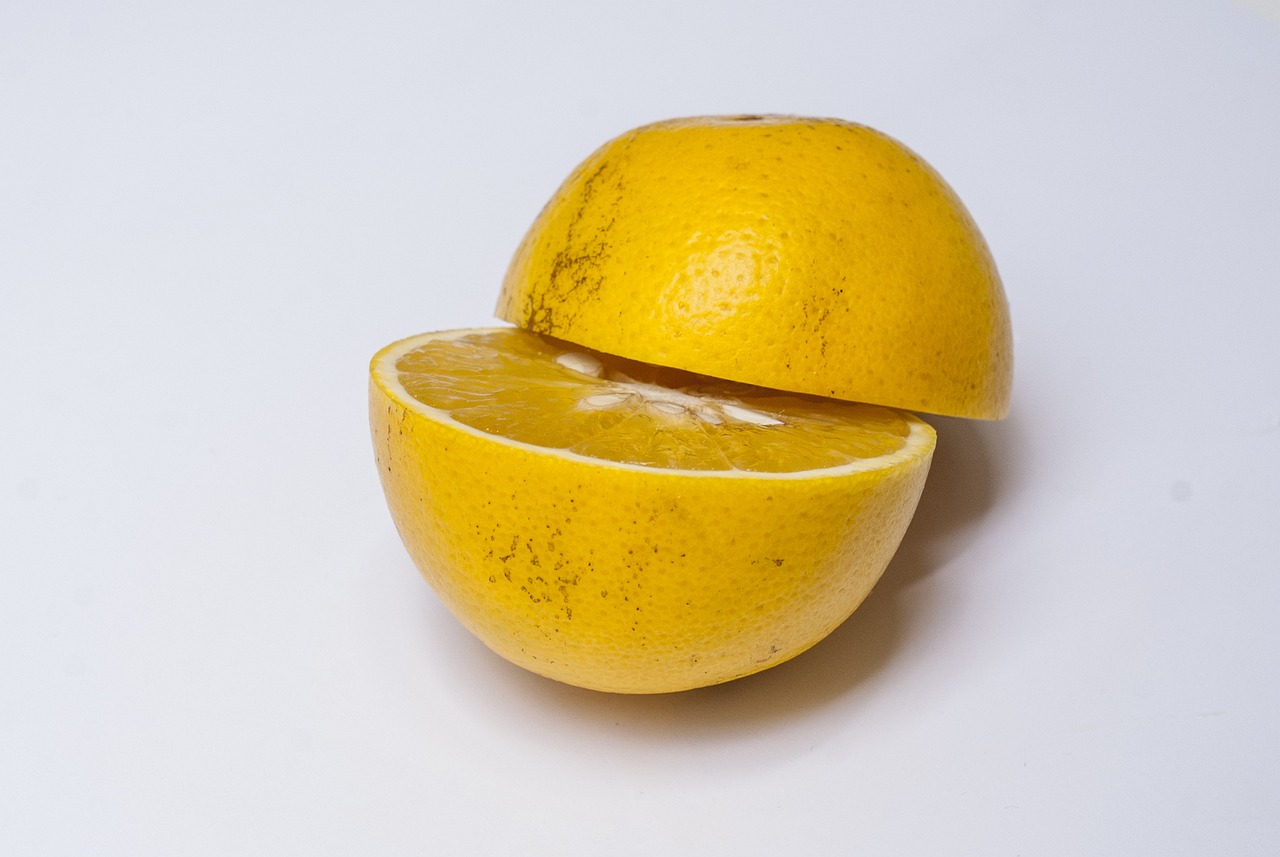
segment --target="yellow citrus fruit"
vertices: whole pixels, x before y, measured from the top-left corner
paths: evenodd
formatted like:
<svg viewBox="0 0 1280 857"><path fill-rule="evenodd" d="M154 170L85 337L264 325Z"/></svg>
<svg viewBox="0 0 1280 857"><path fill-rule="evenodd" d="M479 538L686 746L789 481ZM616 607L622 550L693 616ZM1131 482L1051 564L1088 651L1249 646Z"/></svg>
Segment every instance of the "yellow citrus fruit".
<svg viewBox="0 0 1280 857"><path fill-rule="evenodd" d="M1006 415L1012 376L1011 332L1004 291L987 245L957 195L926 162L895 140L867 127L839 120L773 116L683 118L640 127L605 144L575 170L539 215L509 265L497 315L521 327L634 359L758 385L952 416L994 418Z"/></svg>
<svg viewBox="0 0 1280 857"><path fill-rule="evenodd" d="M395 523L414 561L454 615L494 651L535 672L582 687L632 693L675 691L722 682L773 666L807 649L840 624L864 598L893 555L917 504L934 447L934 430L908 412L764 389L629 361L528 332L503 328L426 334L392 344L372 359L370 415L378 467Z"/></svg>

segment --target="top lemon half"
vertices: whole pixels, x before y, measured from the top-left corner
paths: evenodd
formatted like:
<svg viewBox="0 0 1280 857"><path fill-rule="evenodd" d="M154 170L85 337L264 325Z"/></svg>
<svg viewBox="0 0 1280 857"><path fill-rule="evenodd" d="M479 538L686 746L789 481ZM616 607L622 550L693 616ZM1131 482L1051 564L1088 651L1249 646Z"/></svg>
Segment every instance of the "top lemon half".
<svg viewBox="0 0 1280 857"><path fill-rule="evenodd" d="M499 317L526 329L632 359L765 387L945 415L991 419L1007 415L1012 378L1012 341L1007 300L988 246L962 202L936 171L901 143L871 128L840 120L776 116L682 118L640 127L605 143L573 172L539 214L510 263L497 307Z"/></svg>

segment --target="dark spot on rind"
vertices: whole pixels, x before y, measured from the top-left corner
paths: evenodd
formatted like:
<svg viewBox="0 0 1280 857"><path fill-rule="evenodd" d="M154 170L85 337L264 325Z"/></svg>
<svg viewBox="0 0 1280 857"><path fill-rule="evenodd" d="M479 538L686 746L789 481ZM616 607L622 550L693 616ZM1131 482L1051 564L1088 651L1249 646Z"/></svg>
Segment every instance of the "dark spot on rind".
<svg viewBox="0 0 1280 857"><path fill-rule="evenodd" d="M569 296L582 290L581 303L597 294L603 282L601 268L611 249L608 237L615 223L613 218L587 236L577 236L581 222L598 191L599 183L610 173L617 174L614 160L606 160L581 182L581 195L565 232L564 245L551 260L551 269L544 289L530 293L527 299L524 314L529 329L537 332L552 333L573 327L573 318L565 311ZM621 191L620 183L614 194Z"/></svg>

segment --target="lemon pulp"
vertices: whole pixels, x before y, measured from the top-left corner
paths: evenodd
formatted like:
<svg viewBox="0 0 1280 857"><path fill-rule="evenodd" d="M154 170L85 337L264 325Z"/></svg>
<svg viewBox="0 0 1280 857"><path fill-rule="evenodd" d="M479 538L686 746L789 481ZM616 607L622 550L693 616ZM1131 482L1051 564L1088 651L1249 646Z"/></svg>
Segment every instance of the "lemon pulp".
<svg viewBox="0 0 1280 857"><path fill-rule="evenodd" d="M794 472L851 465L893 453L903 448L911 426L901 414L885 408L777 392L631 361L521 331L500 329L427 340L396 358L394 369L400 382L413 400L447 413L453 420L493 435L542 448L563 450L595 459L676 470L772 472Z"/></svg>

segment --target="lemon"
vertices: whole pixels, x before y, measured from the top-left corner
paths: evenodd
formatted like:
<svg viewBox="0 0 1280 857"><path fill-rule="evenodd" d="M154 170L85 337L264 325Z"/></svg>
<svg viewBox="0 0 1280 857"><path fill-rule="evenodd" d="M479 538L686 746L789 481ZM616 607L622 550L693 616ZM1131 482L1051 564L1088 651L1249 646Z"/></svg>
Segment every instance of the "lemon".
<svg viewBox="0 0 1280 857"><path fill-rule="evenodd" d="M775 115L676 119L634 129L603 145L572 173L538 216L511 262L498 303L498 317L528 329L638 360L758 385L952 416L998 419L1007 413L1012 376L1011 332L1006 297L989 249L963 204L938 173L901 143L871 128L840 120Z"/></svg>
<svg viewBox="0 0 1280 857"><path fill-rule="evenodd" d="M899 142L871 128L839 120L776 115L675 119L638 128L606 143L573 172L539 214L512 258L498 301L498 316L520 327L424 334L386 347L371 363L370 415L378 467L394 521L413 560L454 615L494 651L531 671L582 687L628 693L677 691L726 681L782 663L820 641L858 606L887 566L915 511L936 442L933 430L906 410L989 419L1006 415L1013 376L1008 304L989 249L963 204L936 171Z"/></svg>
<svg viewBox="0 0 1280 857"><path fill-rule="evenodd" d="M934 431L904 411L752 387L631 361L524 331L502 328L423 334L380 350L371 363L370 415L377 463L394 521L411 556L451 612L489 647L510 661L553 679L593 689L631 693L676 691L728 681L783 662L815 644L843 621L865 597L895 552L916 506L933 452Z"/></svg>

